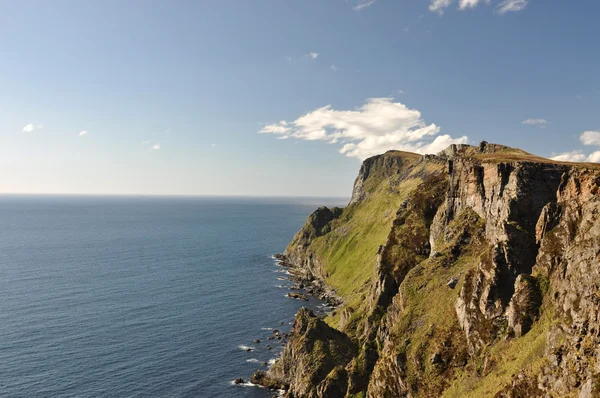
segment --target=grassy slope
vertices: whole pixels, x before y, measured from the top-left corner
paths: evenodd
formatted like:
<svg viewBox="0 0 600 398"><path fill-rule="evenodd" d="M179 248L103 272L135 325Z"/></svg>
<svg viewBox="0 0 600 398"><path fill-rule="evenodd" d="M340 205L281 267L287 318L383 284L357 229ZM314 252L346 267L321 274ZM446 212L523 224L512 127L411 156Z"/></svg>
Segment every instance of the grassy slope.
<svg viewBox="0 0 600 398"><path fill-rule="evenodd" d="M384 244L389 232L397 210L408 194L418 187L421 180L418 176L411 175L399 182L395 176L391 177L382 175L375 170L366 181L364 188L367 193L366 198L359 203L345 208L341 216L331 223L332 232L313 240L310 247L326 265L327 283L336 289L337 293L348 302L352 300L370 278L376 259L379 246ZM404 168L408 169L421 157L414 154L408 154L401 152L391 152L384 156L390 156L401 157L405 162Z"/></svg>
<svg viewBox="0 0 600 398"><path fill-rule="evenodd" d="M327 264L328 282L342 297L349 298L370 278L376 259L378 249L380 245L384 244L397 210L408 193L417 187L419 183L419 179L410 179L402 182L397 188L397 193L390 190L389 181L385 180L372 190L372 194L361 204L345 210L341 217L332 226L333 233L318 238L313 242L312 247Z"/></svg>
<svg viewBox="0 0 600 398"><path fill-rule="evenodd" d="M515 339L498 341L495 345L488 347L482 355L486 355L492 365L490 371L483 375L479 374L478 370L468 366L459 374L450 387L444 393L443 397L460 398L492 397L506 386L510 384L514 376L521 372L533 374L538 374L545 361L544 354L547 333L553 321L552 316L552 310L547 310L534 326L525 336Z"/></svg>

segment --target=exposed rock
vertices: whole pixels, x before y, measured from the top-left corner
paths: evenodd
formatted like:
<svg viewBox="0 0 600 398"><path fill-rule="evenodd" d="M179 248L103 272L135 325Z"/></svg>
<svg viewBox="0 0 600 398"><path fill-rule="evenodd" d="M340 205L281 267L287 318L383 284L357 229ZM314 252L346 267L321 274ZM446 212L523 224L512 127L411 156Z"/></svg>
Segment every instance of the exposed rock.
<svg viewBox="0 0 600 398"><path fill-rule="evenodd" d="M287 398L368 397L492 396L507 397L600 396L600 168L593 165L555 162L500 145L483 142L478 146L454 145L436 155L421 156L394 151L367 159L362 165L347 209L318 208L277 261L288 268L292 279L308 293L324 298L337 309L324 321L306 309L299 311L281 360L259 377L263 385L288 385ZM341 298L328 284L333 284L345 295ZM268 338L286 339L285 335L275 333Z"/></svg>
<svg viewBox="0 0 600 398"><path fill-rule="evenodd" d="M277 380L279 383L289 385L288 395L293 397L297 396L302 397L306 396L323 398L333 396L328 395L336 391L344 397L347 379L343 370L356 354L356 348L352 341L344 334L330 327L311 311L303 307L296 315L292 331L293 337L285 348L282 358L269 371L267 377L271 380ZM310 379L310 383L305 382Z"/></svg>
<svg viewBox="0 0 600 398"><path fill-rule="evenodd" d="M443 362L441 354L436 352L437 353L434 353L430 359L430 363L435 365L440 364L444 363Z"/></svg>
<svg viewBox="0 0 600 398"><path fill-rule="evenodd" d="M538 313L542 298L535 280L530 275L520 274L515 281L514 294L507 309L508 327L513 331L515 336L520 337L529 331Z"/></svg>
<svg viewBox="0 0 600 398"><path fill-rule="evenodd" d="M290 298L306 301L308 301L308 297L306 295L299 293L291 292L286 295Z"/></svg>
<svg viewBox="0 0 600 398"><path fill-rule="evenodd" d="M353 205L365 199L367 193L364 189L365 181L374 173L386 175L392 175L397 173L402 169L405 164L414 162L420 157L410 153L395 151L390 151L384 155L376 156L366 159L361 166L358 177L356 178L353 189L351 200L349 206ZM398 154L402 156L392 156Z"/></svg>
<svg viewBox="0 0 600 398"><path fill-rule="evenodd" d="M526 375L520 372L513 380L511 384L507 386L496 394L494 398L527 398L544 397L545 395L543 391L538 386L537 378Z"/></svg>
<svg viewBox="0 0 600 398"><path fill-rule="evenodd" d="M234 384L238 385L240 384L244 384L245 382L246 381L242 378L238 378L234 380Z"/></svg>
<svg viewBox="0 0 600 398"><path fill-rule="evenodd" d="M269 378L268 373L262 370L259 370L254 373L250 380L254 384L259 385L271 390L280 389L287 389L288 386L286 384L274 379Z"/></svg>
<svg viewBox="0 0 600 398"><path fill-rule="evenodd" d="M458 283L458 278L454 277L452 277L446 284L450 289L454 289Z"/></svg>

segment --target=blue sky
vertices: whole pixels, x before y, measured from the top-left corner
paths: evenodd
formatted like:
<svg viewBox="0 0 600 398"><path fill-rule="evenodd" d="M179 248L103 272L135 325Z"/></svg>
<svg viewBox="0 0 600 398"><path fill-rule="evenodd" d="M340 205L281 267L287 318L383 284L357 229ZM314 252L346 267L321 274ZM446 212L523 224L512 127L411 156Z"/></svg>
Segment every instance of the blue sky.
<svg viewBox="0 0 600 398"><path fill-rule="evenodd" d="M600 161L600 90L597 16L600 12L600 2L589 0L567 2L563 0L437 0L175 1L0 1L0 193L29 193L348 196L362 158L389 149L408 149L425 153L452 142L477 143L482 140L514 146L542 156L579 161Z"/></svg>

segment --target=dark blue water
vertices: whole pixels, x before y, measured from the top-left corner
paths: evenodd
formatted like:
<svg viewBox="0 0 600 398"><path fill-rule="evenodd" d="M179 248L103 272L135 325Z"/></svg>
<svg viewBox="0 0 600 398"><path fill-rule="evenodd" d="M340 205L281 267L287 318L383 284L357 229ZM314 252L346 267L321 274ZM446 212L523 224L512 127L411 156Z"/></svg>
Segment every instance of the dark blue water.
<svg viewBox="0 0 600 398"><path fill-rule="evenodd" d="M319 204L340 204L331 200L266 200L187 198L34 197L0 196L0 397L267 397L273 395L262 388L233 386L230 381L240 376L247 378L262 365L255 362L273 359L280 348L271 341L274 351L265 349L266 342L254 345L253 339L264 340L271 332L262 328L288 329L294 314L304 303L283 297L288 292L277 285L290 285L269 256L281 252L312 210ZM254 346L254 352L243 351L239 346Z"/></svg>

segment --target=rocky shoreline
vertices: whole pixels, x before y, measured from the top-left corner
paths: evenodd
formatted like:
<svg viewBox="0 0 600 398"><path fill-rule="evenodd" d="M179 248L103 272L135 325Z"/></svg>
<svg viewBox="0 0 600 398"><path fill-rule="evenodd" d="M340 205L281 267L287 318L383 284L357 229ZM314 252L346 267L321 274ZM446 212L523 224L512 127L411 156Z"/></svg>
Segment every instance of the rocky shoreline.
<svg viewBox="0 0 600 398"><path fill-rule="evenodd" d="M277 266L286 269L287 279L294 284L287 288L291 291L286 294L287 298L308 302L310 296L322 301L330 310L334 310L342 304L341 298L336 294L334 290L325 284L322 280L308 276L303 272L301 268L292 263L285 254L276 254L272 256ZM253 385L282 393L288 389L289 385L277 379L269 377L269 369L282 358L278 357L270 366L267 362L262 363L262 367L267 369L259 369L247 380L241 377L234 380L231 384L238 385ZM282 332L277 329L272 329L270 335L266 337L268 343L265 347L269 350L273 350L272 343L280 343L284 350L290 338L291 333ZM321 319L326 317L328 313L324 312L314 316ZM254 338L253 342L258 345L263 341ZM300 311L305 310L313 314L313 312L303 307ZM250 349L245 351L251 352L254 350ZM273 395L276 397L281 395Z"/></svg>
<svg viewBox="0 0 600 398"><path fill-rule="evenodd" d="M285 267L290 275L289 279L296 284L290 287L290 290L304 290L307 294L325 302L330 307L334 309L342 304L342 300L331 287L330 287L322 280L306 274L303 269L294 264L285 254L275 254L274 257L278 266ZM288 294L288 297L297 298L297 294ZM300 296L306 296L301 294L300 294Z"/></svg>

